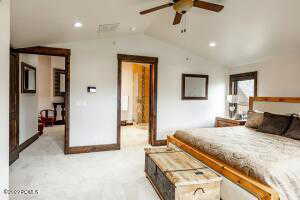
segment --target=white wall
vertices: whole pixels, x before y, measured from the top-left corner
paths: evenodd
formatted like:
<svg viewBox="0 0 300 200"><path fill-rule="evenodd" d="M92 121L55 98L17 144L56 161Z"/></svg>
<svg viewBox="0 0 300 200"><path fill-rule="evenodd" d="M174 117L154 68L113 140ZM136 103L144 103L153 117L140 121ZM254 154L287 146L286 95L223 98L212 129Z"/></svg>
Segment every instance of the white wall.
<svg viewBox="0 0 300 200"><path fill-rule="evenodd" d="M128 99L128 103L127 110L121 110L121 120L133 121L133 100L134 102L133 95L133 67L132 63L124 62L122 64L122 90L121 94L123 98L125 95ZM123 103L122 99L121 102L122 103Z"/></svg>
<svg viewBox="0 0 300 200"><path fill-rule="evenodd" d="M46 109L50 109L54 106L52 106L52 101L53 97L51 95L51 89L52 85L51 78L51 57L49 56L38 56L37 76L37 85L38 105L38 109L39 113L42 110Z"/></svg>
<svg viewBox="0 0 300 200"><path fill-rule="evenodd" d="M296 97L300 97L299 77L300 71L300 56L299 52L291 52L284 55L275 56L266 58L256 63L239 66L234 67L229 70L230 74L240 73L254 71L258 71L258 96L271 96Z"/></svg>
<svg viewBox="0 0 300 200"><path fill-rule="evenodd" d="M9 172L8 168L9 158L9 54L10 32L10 0L3 0L0 3L0 25L1 29L0 34L0 72L1 70L0 77L0 89L1 93L0 98L0 111L1 115L0 126L0 182L0 199L3 200L8 199L8 196L4 194L3 190L8 189L8 178Z"/></svg>
<svg viewBox="0 0 300 200"><path fill-rule="evenodd" d="M215 116L219 114L224 114L225 106L225 93L226 89L225 78L225 68L209 62L176 47L160 41L156 40L144 35L136 35L119 38L111 39L103 39L51 45L56 47L69 48L72 50L71 61L71 88L70 135L70 146L78 146L116 143L117 117L117 53L132 54L146 56L159 56L158 75L158 139L165 138L166 133L176 128L189 127L202 127L213 126ZM210 75L209 94L209 101L181 101L181 73L201 73ZM86 89L88 85L97 86L97 94L87 94ZM188 56L191 60L185 61Z"/></svg>
<svg viewBox="0 0 300 200"><path fill-rule="evenodd" d="M19 121L20 125L19 131L20 129L20 134L19 143L21 144L23 143L37 133L38 129L38 97L37 93L32 94L30 93L22 93L21 90L21 64L20 66L20 117L19 115L20 123ZM24 62L33 66L37 68L38 64L38 55L24 54L20 54L20 63ZM38 85L37 83L37 87L38 89ZM38 81L38 76L37 79Z"/></svg>

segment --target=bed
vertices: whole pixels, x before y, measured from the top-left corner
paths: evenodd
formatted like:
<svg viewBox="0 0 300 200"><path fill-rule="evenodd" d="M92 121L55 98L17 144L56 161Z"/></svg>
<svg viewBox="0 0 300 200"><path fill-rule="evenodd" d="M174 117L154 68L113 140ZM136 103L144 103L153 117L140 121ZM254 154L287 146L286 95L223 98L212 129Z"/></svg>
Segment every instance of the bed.
<svg viewBox="0 0 300 200"><path fill-rule="evenodd" d="M300 199L300 141L295 140L271 134L256 132L258 131L241 126L239 127L213 128L204 128L181 130L177 131L174 135L168 137L168 144L172 144L185 151L204 163L227 179L246 190L258 199L265 200L296 200ZM253 109L255 101L262 102L273 102L300 103L300 98L256 97L250 99L250 109Z"/></svg>

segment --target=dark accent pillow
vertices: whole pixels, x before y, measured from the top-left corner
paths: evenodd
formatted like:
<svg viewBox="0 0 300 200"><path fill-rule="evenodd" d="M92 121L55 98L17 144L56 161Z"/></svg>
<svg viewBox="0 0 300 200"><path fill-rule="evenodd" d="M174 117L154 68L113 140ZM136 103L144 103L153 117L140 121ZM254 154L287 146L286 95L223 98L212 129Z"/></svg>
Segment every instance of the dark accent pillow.
<svg viewBox="0 0 300 200"><path fill-rule="evenodd" d="M288 130L284 136L290 138L298 140L300 140L300 118L298 117L294 117L290 126Z"/></svg>
<svg viewBox="0 0 300 200"><path fill-rule="evenodd" d="M245 126L249 128L258 129L260 127L263 122L264 117L264 113L254 112L256 111L249 111L248 114L247 121L245 125Z"/></svg>
<svg viewBox="0 0 300 200"><path fill-rule="evenodd" d="M283 135L288 129L290 125L292 120L292 116L279 115L266 112L265 111L264 116L263 122L260 127L259 125L258 131L262 132L267 133L278 135Z"/></svg>

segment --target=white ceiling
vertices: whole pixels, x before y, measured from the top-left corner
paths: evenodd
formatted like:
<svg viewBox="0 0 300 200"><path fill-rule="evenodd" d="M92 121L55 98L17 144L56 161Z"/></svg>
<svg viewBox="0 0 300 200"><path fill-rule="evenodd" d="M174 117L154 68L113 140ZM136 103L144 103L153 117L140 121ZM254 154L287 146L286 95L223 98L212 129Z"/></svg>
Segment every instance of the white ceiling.
<svg viewBox="0 0 300 200"><path fill-rule="evenodd" d="M237 65L242 63L251 62L266 56L277 55L288 51L300 49L300 14L298 10L300 6L300 0L216 0L213 2L221 2L226 8L220 13L214 13L194 8L187 15L187 25L188 29L186 34L180 34L181 26L171 26L174 16L172 9L168 8L155 13L144 16L139 16L138 11L168 2L169 1L147 0L58 0L12 0L12 46L19 47L79 40L93 39L102 37L138 33L144 33L155 38L166 41L187 49L207 59L226 65ZM107 24L120 22L120 28L116 33L98 34L96 30L98 24ZM83 27L77 30L71 25L78 19L83 22ZM214 40L218 45L214 48L210 48L207 43ZM130 31L130 27L137 27L135 32Z"/></svg>
<svg viewBox="0 0 300 200"><path fill-rule="evenodd" d="M12 0L12 44L18 47L39 44L43 44L79 40L93 39L103 37L110 36L113 34L98 34L96 30L99 24L103 24L120 23L120 29L112 35L129 34L131 27L137 27L136 32L144 32L145 28L148 27L155 16L141 17L137 11L142 8L148 8L155 5L158 5L162 2L147 0L64 0ZM83 23L82 29L76 29L73 27L73 23L78 20Z"/></svg>

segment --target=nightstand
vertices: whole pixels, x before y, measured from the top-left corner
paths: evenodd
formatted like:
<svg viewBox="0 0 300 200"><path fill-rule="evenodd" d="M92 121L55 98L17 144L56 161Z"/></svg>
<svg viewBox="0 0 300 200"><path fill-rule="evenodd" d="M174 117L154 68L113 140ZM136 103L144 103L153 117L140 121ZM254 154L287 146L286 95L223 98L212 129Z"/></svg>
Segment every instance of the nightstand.
<svg viewBox="0 0 300 200"><path fill-rule="evenodd" d="M216 117L215 126L216 127L226 127L241 126L245 125L246 121L247 120L238 120L232 119L228 117Z"/></svg>

